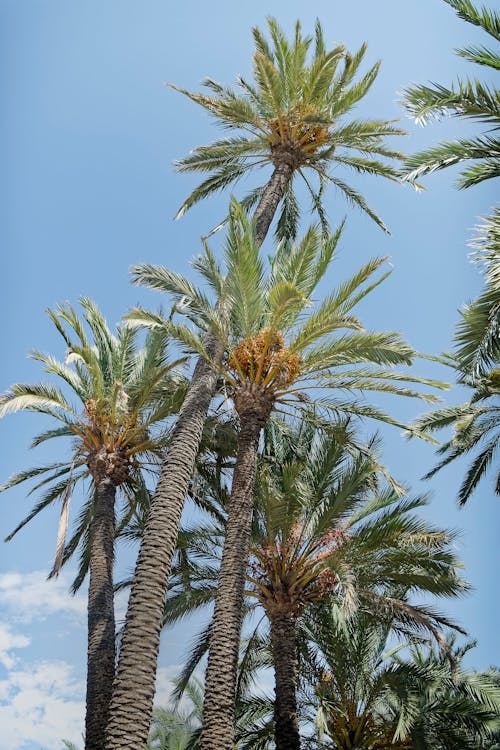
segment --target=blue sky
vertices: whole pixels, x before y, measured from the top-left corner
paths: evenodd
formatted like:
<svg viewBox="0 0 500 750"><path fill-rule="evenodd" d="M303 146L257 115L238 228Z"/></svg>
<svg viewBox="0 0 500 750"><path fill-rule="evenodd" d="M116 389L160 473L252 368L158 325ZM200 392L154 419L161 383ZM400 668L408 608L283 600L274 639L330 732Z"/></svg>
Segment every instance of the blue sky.
<svg viewBox="0 0 500 750"><path fill-rule="evenodd" d="M317 0L312 10L295 0L247 4L218 0L209 4L186 0L182 3L78 0L0 0L0 72L4 111L0 129L2 164L0 212L3 253L1 334L4 353L0 378L1 392L16 381L33 382L40 378L39 366L25 357L32 347L65 355L43 309L84 294L95 298L111 324L138 302L155 309L161 299L129 284L129 266L144 261L162 263L186 274L189 258L199 250L199 239L225 215L227 196L212 199L174 223L172 216L196 180L175 173L171 162L219 135L203 110L162 85L166 80L196 91L205 76L230 84L238 73L251 73L252 25L264 27L266 15L273 14L288 31L299 17L306 31L312 31L316 15L322 22L328 44L343 42L351 51L368 41L365 69L379 57L383 64L376 83L356 114L367 117L403 118L399 92L411 82L446 82L474 71L452 53L455 46L485 41L479 31L459 20L442 0L422 0L418 3ZM343 278L374 255L389 255L394 273L363 307L363 316L370 328L401 331L416 349L433 355L449 347L459 306L477 293L481 280L466 255L476 222L491 211L495 196L492 182L461 193L454 188L455 173L450 171L428 177L425 193L368 178L352 180L391 228L390 238L331 192L326 203L332 226L347 213L348 221L331 280ZM0 718L4 750L58 749L61 736L79 740L83 707L85 650L85 596L74 599L67 593L69 574L46 584L55 544L58 511L54 508L0 549ZM433 491L427 514L434 522L462 530L458 550L475 591L463 601L443 605L480 642L468 664L482 668L499 661L498 560L496 545L500 512L488 481L460 513L454 499L465 466L457 464L426 484L418 480L433 465L433 447L403 440L396 429L383 430L386 461L394 474L417 491ZM30 437L40 426L37 415L15 415L1 421L0 482L16 471L54 457L53 447L28 453ZM410 153L439 139L471 132L468 124L449 120L423 129L404 119L409 135L398 147ZM191 627L165 634L161 651L160 702L166 699L168 684L187 642ZM5 536L31 507L23 490L2 495L1 536ZM410 420L423 410L419 403L393 403L389 406L396 417ZM435 365L419 362L417 371L446 380L448 373ZM119 551L119 570L126 571L132 564L132 550ZM446 398L451 404L463 398L455 389Z"/></svg>

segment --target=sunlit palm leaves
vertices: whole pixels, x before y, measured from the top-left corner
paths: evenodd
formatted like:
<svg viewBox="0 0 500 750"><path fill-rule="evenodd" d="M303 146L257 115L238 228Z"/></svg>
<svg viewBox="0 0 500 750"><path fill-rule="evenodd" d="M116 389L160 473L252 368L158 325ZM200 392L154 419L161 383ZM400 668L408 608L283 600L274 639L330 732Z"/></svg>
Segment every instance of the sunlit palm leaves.
<svg viewBox="0 0 500 750"><path fill-rule="evenodd" d="M210 299L190 282L160 266L143 265L133 268L135 282L169 293L181 311L196 327L161 319L142 310L135 310L129 316L129 320L155 327L167 326L173 336L179 339L187 350L208 358L202 339L203 332L211 327L224 344L226 355L222 365L217 367L227 383L228 395L236 396L241 388L254 387L270 396L276 407L286 412L292 408L305 409L312 397L320 411L349 414L397 423L378 409L365 402L364 394L370 390L435 400L435 396L417 391L412 384L419 383L437 386L441 384L393 370L396 365L410 365L416 352L395 332L374 333L366 331L354 311L355 306L387 277L387 272L377 275L384 262L382 258L371 260L318 304L313 301L315 290L331 263L341 232L326 239L313 227L299 243L280 243L267 269L253 238L251 223L239 205L233 202L225 251L226 274L222 295L228 310L227 320L220 315ZM213 268L208 250L196 263L197 268L203 268L205 278L210 274L212 287L222 284L221 270Z"/></svg>
<svg viewBox="0 0 500 750"><path fill-rule="evenodd" d="M137 332L128 325L119 326L115 337L94 302L84 297L81 302L84 313L83 321L69 303L47 313L63 339L66 349L66 361L61 361L51 355L36 351L30 356L42 364L45 372L55 377L62 387L52 383L14 384L0 399L0 416L23 410L40 413L56 421L59 426L47 429L33 438L32 448L55 438L70 438L69 448L60 442L65 458L53 463L19 472L1 487L1 492L30 480L35 482L28 494L40 493L41 497L32 510L6 539L11 538L44 508L57 501L63 501L63 527L67 524L68 504L74 485L84 483L89 491L77 517L72 536L63 548L65 533L60 534L57 559L53 574L81 546L81 562L74 589L81 584L88 565L89 529L92 523L94 496L93 490L95 463L103 454L114 457L107 465L126 500L119 528L126 522L145 489L142 469L153 470L162 448L162 436L153 428L179 408L185 387L182 378L175 374L175 366L180 363L168 360L165 334L161 331L149 332L143 347L138 347Z"/></svg>
<svg viewBox="0 0 500 750"><path fill-rule="evenodd" d="M479 297L463 308L455 336L457 365L466 377L475 379L500 363L500 209L496 208L490 219L484 221L480 229L480 234L472 245L475 249L474 258L484 275L484 288Z"/></svg>
<svg viewBox="0 0 500 750"><path fill-rule="evenodd" d="M309 678L316 682L316 694L312 701L318 705L317 721L320 733L329 737L337 750L346 750L353 747L434 750L470 750L489 747L498 728L500 697L498 678L492 672L476 673L463 670L460 663L464 654L474 643L459 649L449 638L445 654L414 644L409 653L393 646L388 639L388 628L365 616L356 617L346 624L333 608L316 611L316 618L310 620L308 634L317 651L312 652Z"/></svg>
<svg viewBox="0 0 500 750"><path fill-rule="evenodd" d="M435 473L456 459L472 454L473 458L458 493L458 503L464 505L491 469L493 476L493 485L495 494L500 495L500 468L498 464L497 451L500 444L500 376L498 370L493 370L474 380L462 377L460 381L474 389L471 400L461 405L441 408L422 416L417 422L418 429L432 432L445 428L453 427L453 435L437 451L442 457L438 464L425 477L432 477Z"/></svg>
<svg viewBox="0 0 500 750"><path fill-rule="evenodd" d="M269 18L268 23L270 41L255 27L253 31L255 47L253 82L238 76L236 89L221 85L210 79L205 80L206 94L193 93L169 84L208 111L222 127L237 134L194 149L191 155L177 162L179 171L205 173L209 176L192 192L178 211L178 217L197 202L214 192L227 188L257 167L288 165L291 174L301 176L325 229L327 222L322 200L324 188L332 184L351 203L363 210L385 230L385 226L357 190L343 180L345 170L397 180L397 170L385 160L399 158L400 154L387 145L386 137L404 133L391 122L382 120L349 120L349 113L367 93L375 81L380 65L379 61L355 82L366 51L365 43L352 55L341 45L327 50L321 27L317 21L314 38L304 36L298 21L292 41L288 41L275 19ZM296 236L299 217L299 206L290 182L282 203L277 231L279 237ZM263 185L249 193L242 203L248 208L255 204L263 194ZM306 170L316 179L311 183Z"/></svg>
<svg viewBox="0 0 500 750"><path fill-rule="evenodd" d="M405 164L408 179L416 179L425 174L464 162L472 162L461 171L458 183L459 188L466 188L500 175L500 141L497 134L500 121L500 104L499 91L491 85L474 80L460 80L449 88L438 84L409 87L404 91L404 104L409 114L418 121L422 123L447 115L462 117L479 121L491 127L486 133L475 137L446 142L407 158ZM480 27L498 42L500 38L500 15L495 11L477 7L469 0L445 0L464 20ZM469 47L457 50L457 54L474 63L496 70L500 70L500 55L498 51L483 47Z"/></svg>

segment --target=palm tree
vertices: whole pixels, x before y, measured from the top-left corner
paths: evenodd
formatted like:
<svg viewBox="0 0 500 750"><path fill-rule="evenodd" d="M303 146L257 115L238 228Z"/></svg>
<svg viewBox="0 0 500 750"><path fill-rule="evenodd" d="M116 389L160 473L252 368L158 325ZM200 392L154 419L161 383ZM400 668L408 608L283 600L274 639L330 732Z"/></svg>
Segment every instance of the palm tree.
<svg viewBox="0 0 500 750"><path fill-rule="evenodd" d="M275 20L270 18L268 22L270 42L258 28L253 29L255 47L253 83L238 76L236 90L208 79L203 82L209 93L199 94L168 84L204 108L226 129L234 131L235 135L195 149L189 156L177 162L177 170L184 172L200 172L209 176L185 199L177 214L177 218L200 200L235 183L258 167L272 166L272 176L266 184L255 189L242 202L247 209L259 202L255 215L256 239L266 234L278 206L283 204L277 228L278 238L296 236L300 212L293 186L295 175L302 178L325 230L328 225L322 203L324 186L331 183L352 203L365 212L386 231L385 225L356 190L337 175L337 168L398 180L397 170L379 157L393 159L401 157L385 143L386 136L405 134L390 121L346 119L353 108L369 91L379 71L380 62L375 63L359 81L354 82L366 51L366 43L352 55L341 45L327 51L320 23L316 23L313 51L311 37L302 35L300 23L296 22L294 38L290 43ZM311 183L307 171L316 177L319 184Z"/></svg>
<svg viewBox="0 0 500 750"><path fill-rule="evenodd" d="M226 246L226 292L231 303L228 317L219 315L207 297L189 282L158 267L141 266L134 269L137 280L184 300L184 310L193 322L205 320L223 342L227 356L221 364L211 362L225 380L239 419L238 450L229 503L226 541L221 566L208 665L204 715L204 733L208 728L215 733L209 741L202 734L201 747L223 748L232 742L232 709L245 571L252 514L257 451L261 430L276 406L303 408L310 399L303 388L336 389L348 394L355 390L380 390L408 396L422 395L399 382L430 382L392 371L394 364L410 364L414 351L395 333L366 333L352 311L355 305L386 277L370 280L383 261L379 259L370 262L329 296L316 311L306 316L312 294L329 266L339 235L321 241L317 230L310 229L303 241L293 248L283 243L274 256L267 280L250 222L234 203ZM347 397L343 400L320 397L315 400L319 407L334 412L374 418L396 424L392 419L366 404ZM185 325L170 323L169 330L189 349L209 360L201 335ZM212 275L211 286L220 289L222 274L207 256L196 264L206 276ZM136 319L155 325L161 323L158 317L139 311ZM341 336L335 335L339 330L356 331Z"/></svg>
<svg viewBox="0 0 500 750"><path fill-rule="evenodd" d="M484 222L481 234L475 243L476 251L475 259L485 271L485 285L481 295L462 310L455 337L455 354L451 362L457 373L458 382L472 390L472 397L463 404L438 409L421 417L416 424L422 429L433 431L453 426L453 436L441 446L438 452L444 458L426 475L427 479L455 459L471 453L475 455L459 490L458 501L461 506L467 502L479 483L486 475L495 457L500 437L500 411L497 403L500 386L499 370L500 361L500 212L497 208L491 219ZM500 473L497 469L495 473L494 493L500 494Z"/></svg>
<svg viewBox="0 0 500 750"><path fill-rule="evenodd" d="M495 133L500 123L498 104L498 90L476 80L459 81L450 87L439 85L422 85L407 88L404 93L404 104L409 114L422 124L438 117L448 115L475 120L491 126L491 130L480 136L444 143L413 155L405 160L406 177L413 180L431 172L457 164L473 162L462 170L458 184L459 188L467 188L500 175L500 140ZM500 41L500 15L495 11L477 7L469 0L445 0L464 20L483 29L496 41ZM500 69L500 56L498 52L483 46L471 46L457 50L457 54L469 61L496 70Z"/></svg>
<svg viewBox="0 0 500 750"><path fill-rule="evenodd" d="M479 238L475 241L476 259L486 271L485 286L479 297L463 308L455 337L456 348L453 364L458 374L458 382L475 389L469 403L440 409L423 416L417 423L422 429L435 430L448 426L454 426L454 436L438 450L444 457L437 466L428 473L427 478L457 457L478 450L459 491L458 503L465 504L492 462L498 443L498 411L493 400L498 393L500 305L499 240L500 212L496 208L491 218L484 221ZM466 188L500 175L500 141L496 135L500 121L497 90L477 81L460 81L450 88L438 85L407 88L405 95L405 105L410 114L423 123L446 114L480 121L492 127L485 135L443 144L409 157L405 164L410 180L457 163L473 162L462 170L458 186ZM444 0L466 21L481 28L496 40L500 42L500 15L495 11L477 7L469 0ZM500 55L487 47L470 46L457 51L460 56L476 64L500 70ZM500 494L500 482L497 478L495 492Z"/></svg>
<svg viewBox="0 0 500 750"><path fill-rule="evenodd" d="M171 372L178 362L170 363L167 358L166 339L163 331L149 332L143 348L138 349L136 332L128 325L119 326L117 336L113 336L97 306L90 299L82 298L81 303L90 332L88 337L83 322L69 304L47 312L69 350L64 363L47 354L35 351L31 356L42 363L46 372L59 378L62 384L70 388L81 406L73 406L58 385L42 383L33 385L17 384L0 397L0 416L23 410L41 413L56 421L56 426L36 436L32 443L34 447L54 438L70 437L71 451L66 460L19 472L0 488L3 491L30 480L37 481L29 493L42 490L41 499L6 539L11 538L43 509L59 499L62 504L55 563L48 577L57 575L62 565L80 547L80 567L72 589L76 591L89 569L88 614L88 660L85 746L87 750L102 750L115 665L115 632L113 584L114 543L116 531L115 500L118 488L127 501L118 523L118 529L125 525L146 485L142 470L157 463L163 446L163 440L151 430L178 409L184 392L183 382ZM88 488L87 499L81 510L71 539L66 543L70 499L74 486L83 484Z"/></svg>
<svg viewBox="0 0 500 750"><path fill-rule="evenodd" d="M288 44L274 21L269 23L275 46L275 57L260 32L254 31L260 68L282 77L281 88L286 87L290 95L289 107L282 96L278 107L272 108L272 86L259 85L273 137L273 158L279 162L265 186L246 202L247 208L258 202L254 216L256 244L262 245L279 203L284 201L279 230L282 237L296 234L299 206L291 188L293 177L311 163L320 180L318 189L309 188L325 231L327 223L321 204L323 184L330 181L351 201L384 226L359 193L339 178L326 173L332 159L356 170L397 180L395 169L371 156L393 158L399 155L384 144L384 137L402 133L387 121L353 121L335 129L334 123L367 93L378 73L378 63L355 85L351 85L365 52L365 45L353 57L339 48L326 52L320 24L316 27L314 59L310 66L305 63L311 40L302 36L298 25L293 45ZM152 504L135 571L117 667L106 746L108 750L125 750L130 736L139 748L145 744L151 716L164 599L183 507L203 432L203 427L217 384L217 374L210 361L220 365L224 348L209 329L203 343L210 360L199 358L170 442ZM232 145L231 140L213 145L216 153L202 155L199 168L182 161L180 169L214 169L213 190L229 183L241 173L233 157L229 157L227 173L222 180L218 171L225 159L224 150ZM228 110L226 124L230 127L238 105L229 92L229 100L236 105ZM196 191L196 201L212 192L205 182L205 189ZM362 157L337 152L343 147L360 151ZM296 75L284 60L283 55L293 57ZM251 101L253 88L241 82ZM216 295L221 299L224 285L220 280ZM301 81L308 80L307 97ZM343 60L342 70L337 76L336 67ZM238 149L237 138L231 150ZM243 120L241 126L244 131L247 126Z"/></svg>
<svg viewBox="0 0 500 750"><path fill-rule="evenodd" d="M338 428L334 439L328 431L321 433L307 425L290 436L290 444L261 471L257 495L256 522L258 526L251 549L250 595L256 597L268 617L275 675L275 743L277 750L300 750L300 740L297 716L297 688L299 672L298 636L302 617L318 602L337 601L348 615L360 610L385 619L391 614L393 630L402 629L430 633L439 639L441 627L451 623L422 605L412 604L396 593L401 587L424 594L454 596L464 591L464 584L457 575L458 563L451 549L452 535L432 527L411 512L425 504L425 499L401 498L389 484L379 487L378 476L381 472L374 443L353 455L353 445L338 443Z"/></svg>
<svg viewBox="0 0 500 750"><path fill-rule="evenodd" d="M414 642L409 651L388 641L389 627L363 614L346 621L333 609L321 608L310 621L309 638L314 647L309 653L309 677L316 686L313 701L318 707L317 722L321 734L326 733L337 750L412 750L417 747L421 750L471 750L488 746L498 726L500 691L495 673L464 672L460 663L464 654L474 643L458 649L453 638L448 638L445 651L433 649Z"/></svg>

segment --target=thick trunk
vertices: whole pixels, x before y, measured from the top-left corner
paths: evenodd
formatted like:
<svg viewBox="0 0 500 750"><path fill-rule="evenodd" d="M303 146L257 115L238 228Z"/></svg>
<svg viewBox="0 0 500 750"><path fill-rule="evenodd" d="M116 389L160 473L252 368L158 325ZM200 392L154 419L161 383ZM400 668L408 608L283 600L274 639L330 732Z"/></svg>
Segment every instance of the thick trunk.
<svg viewBox="0 0 500 750"><path fill-rule="evenodd" d="M181 516L200 443L207 412L216 387L217 374L205 360L199 359L175 429L152 503L141 546L132 586L114 686L106 742L107 750L139 750L145 746L151 721L156 672L166 588L176 544ZM213 336L206 337L205 345L215 361L221 359L222 349Z"/></svg>
<svg viewBox="0 0 500 750"><path fill-rule="evenodd" d="M103 750L105 731L107 723L115 668L115 628L113 578L115 521L114 507L116 488L111 479L105 478L96 485L95 514L92 525L89 566L90 575L88 597L88 658L85 733L85 750Z"/></svg>
<svg viewBox="0 0 500 750"><path fill-rule="evenodd" d="M217 376L214 370L203 360L199 359L164 462L141 546L131 591L110 708L110 715L106 737L106 750L141 750L145 747L151 719L164 600L183 507L201 439L203 427L211 400L215 392ZM294 171L286 165L276 167L255 212L255 240L259 246L264 240L279 202ZM222 350L213 337L205 343L205 348L214 361L222 357Z"/></svg>
<svg viewBox="0 0 500 750"><path fill-rule="evenodd" d="M287 186L293 174L293 167L287 163L279 163L275 168L273 173L265 189L254 216L255 234L256 241L259 245L263 243L275 214L279 203L283 197Z"/></svg>
<svg viewBox="0 0 500 750"><path fill-rule="evenodd" d="M296 689L298 672L297 665L296 634L296 621L294 617L285 613L273 613L269 615L270 621L271 641L275 675L275 702L274 713L276 750L300 750L300 740L297 713Z"/></svg>
<svg viewBox="0 0 500 750"><path fill-rule="evenodd" d="M236 466L234 471L223 554L219 576L219 583L211 629L208 662L205 681L205 697L203 713L203 727L200 742L200 750L234 750L234 712L236 677L241 626L245 576L252 521L253 502L258 446L262 423L254 414L249 420L241 420Z"/></svg>

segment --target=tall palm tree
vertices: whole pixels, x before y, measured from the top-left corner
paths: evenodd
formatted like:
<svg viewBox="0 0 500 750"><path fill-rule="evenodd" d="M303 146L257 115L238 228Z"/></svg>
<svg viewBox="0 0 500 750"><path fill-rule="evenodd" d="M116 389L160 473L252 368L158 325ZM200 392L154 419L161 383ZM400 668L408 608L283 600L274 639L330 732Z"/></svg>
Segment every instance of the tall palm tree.
<svg viewBox="0 0 500 750"><path fill-rule="evenodd" d="M209 656L201 747L229 747L232 742L232 711L245 571L252 514L257 452L261 431L274 408L303 408L310 398L303 388L337 389L347 394L344 400L319 397L315 400L319 407L338 413L351 414L396 422L373 407L348 397L354 391L377 390L415 397L422 395L399 382L428 382L391 370L394 364L410 364L414 351L395 333L367 333L352 312L354 306L385 278L386 274L372 282L372 277L383 261L373 260L328 296L315 312L305 314L311 303L311 296L329 266L338 236L321 241L317 230L310 229L303 241L292 248L283 243L273 258L267 280L250 221L234 203L226 246L226 292L231 302L228 318L221 316L206 297L189 282L160 268L147 265L135 269L136 277L144 283L182 298L189 318L212 327L223 342L227 356L221 364L211 362L225 380L240 422L237 456L229 503L226 541L221 566ZM169 329L188 348L209 359L201 336L188 326L171 323ZM212 287L220 287L222 274L207 257L197 262L206 277L212 274ZM148 321L148 314L141 310L138 317L141 322ZM158 316L149 316L150 324L158 325ZM356 332L338 336L340 330Z"/></svg>
<svg viewBox="0 0 500 750"><path fill-rule="evenodd" d="M309 638L315 648L311 650L309 677L316 686L313 701L318 707L317 722L321 734L327 734L335 750L414 750L470 750L487 747L498 727L500 693L494 673L465 672L461 666L461 658L472 644L457 649L453 639L448 639L445 651L422 646L415 641L409 651L391 643L387 638L391 628L363 614L346 622L332 609L321 608L310 621Z"/></svg>
<svg viewBox="0 0 500 750"><path fill-rule="evenodd" d="M352 203L368 214L385 231L385 224L367 204L364 198L337 173L338 169L379 176L394 180L398 179L397 170L388 162L379 158L398 159L401 155L386 144L385 137L404 134L392 121L347 119L351 111L374 84L381 62L375 63L361 79L354 82L366 51L366 43L352 55L341 45L327 51L320 22L316 23L314 39L302 34L300 23L296 23L294 37L290 43L274 19L270 18L268 24L270 42L258 28L253 29L255 47L253 82L237 77L237 90L221 85L208 78L204 83L208 93L199 94L168 84L207 110L223 128L234 131L235 135L195 148L189 156L177 162L178 171L204 173L209 175L185 200L177 213L178 217L200 200L235 183L258 167L272 166L272 175L267 183L254 189L242 202L247 209L259 202L255 215L256 236L265 235L280 202L282 208L277 228L278 238L296 236L300 212L293 185L295 176L303 179L324 228L328 225L322 202L323 188L331 183ZM317 178L317 186L307 175Z"/></svg>
<svg viewBox="0 0 500 750"><path fill-rule="evenodd" d="M459 188L467 188L500 175L500 140L497 135L500 118L498 103L499 90L476 80L459 81L450 87L439 85L422 85L407 88L404 93L404 104L409 114L422 124L446 114L482 122L491 127L486 133L476 137L460 139L452 142L445 142L407 158L405 164L408 179L416 179L431 172L443 169L455 164L472 163L462 170L458 183ZM470 0L444 0L466 21L481 28L496 41L500 41L500 15L497 11L475 6ZM500 53L484 46L470 46L457 50L457 54L475 64L496 70L500 69Z"/></svg>
<svg viewBox="0 0 500 750"><path fill-rule="evenodd" d="M384 138L402 132L386 121L353 121L336 128L335 123L367 93L378 72L378 62L357 84L351 85L365 52L365 45L353 57L340 49L326 50L320 25L316 26L314 59L309 66L305 61L312 40L303 37L297 25L294 44L288 43L274 21L269 24L275 50L274 54L260 32L254 31L262 85L256 84L272 136L273 157L267 162L277 160L276 167L267 183L246 201L247 208L256 204L254 241L259 245L264 241L280 201L284 209L280 218L280 236L294 236L297 230L299 206L291 187L292 179L310 164L319 176L319 189L308 186L325 231L328 224L320 202L324 183L332 182L344 195L384 226L359 193L339 178L328 174L328 167L333 159L357 171L397 179L395 169L374 157L396 158L398 154L385 145ZM106 747L110 750L125 750L132 735L137 747L144 747L151 717L164 598L184 502L193 471L205 421L217 385L217 372L204 357L200 357L172 436L154 497L138 559L126 617L113 692L111 716ZM231 140L213 145L216 152L202 155L199 167L181 162L180 169L216 170L211 188L217 189L242 174L237 162L238 138L231 147ZM203 343L211 361L220 365L224 349L209 329ZM239 105L225 88L218 117L227 111L226 124L230 127ZM277 85L289 93L273 105L273 93ZM248 97L242 108L250 105L255 89L241 81ZM227 172L222 179L218 169L224 167L226 146L233 152L228 154ZM195 192L197 201L212 191L206 182L205 187ZM271 73L274 83L265 86L265 70ZM223 286L220 282L217 292L221 306ZM225 108L223 102L226 94L233 107ZM360 151L361 156L350 156L349 149ZM342 71L336 75L337 64L342 60ZM337 149L344 147L348 152L339 154ZM220 87L212 83L211 87L220 92ZM247 129L244 117L240 128Z"/></svg>
<svg viewBox="0 0 500 750"><path fill-rule="evenodd" d="M86 333L85 324L69 304L47 312L69 350L64 363L46 353L34 352L31 356L42 363L46 372L57 377L77 397L78 405L73 406L59 386L45 383L32 385L16 384L0 398L0 416L23 410L41 413L56 421L56 426L34 437L33 447L55 438L69 437L71 448L68 459L19 472L1 487L0 492L30 480L37 482L30 492L42 491L41 499L6 539L11 538L43 509L59 499L62 503L55 562L49 577L57 575L62 565L80 547L80 567L72 589L77 589L89 570L88 611L88 660L85 746L87 750L102 750L115 665L115 632L113 582L114 543L116 530L115 498L118 489L127 501L118 523L118 529L126 523L145 488L144 468L152 469L158 463L163 444L161 435L155 434L154 427L178 409L185 389L183 381L172 372L174 365L167 357L165 332L159 331L149 333L142 348L138 348L136 332L128 325L120 325L116 336L112 335L100 311L91 300L84 297L81 301L90 336ZM87 498L80 512L73 535L66 544L70 497L76 484L87 486Z"/></svg>

